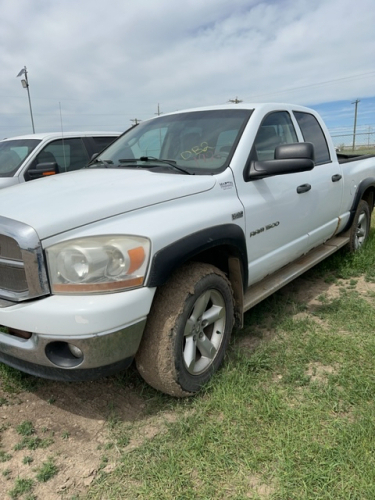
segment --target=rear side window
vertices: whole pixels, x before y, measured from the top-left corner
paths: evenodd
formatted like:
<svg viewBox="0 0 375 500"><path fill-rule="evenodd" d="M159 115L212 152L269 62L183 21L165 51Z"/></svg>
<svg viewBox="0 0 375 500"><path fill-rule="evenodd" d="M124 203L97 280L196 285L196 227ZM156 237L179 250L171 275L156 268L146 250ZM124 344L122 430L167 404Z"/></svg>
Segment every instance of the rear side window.
<svg viewBox="0 0 375 500"><path fill-rule="evenodd" d="M94 151L94 153L98 153L100 152L107 147L116 139L117 139L117 136L103 136L101 137L91 137L92 140L94 145L93 147Z"/></svg>
<svg viewBox="0 0 375 500"><path fill-rule="evenodd" d="M331 161L328 147L325 136L321 128L319 123L316 118L312 114L301 112L293 112L300 127L305 141L310 142L314 145L315 157L315 164L321 164Z"/></svg>

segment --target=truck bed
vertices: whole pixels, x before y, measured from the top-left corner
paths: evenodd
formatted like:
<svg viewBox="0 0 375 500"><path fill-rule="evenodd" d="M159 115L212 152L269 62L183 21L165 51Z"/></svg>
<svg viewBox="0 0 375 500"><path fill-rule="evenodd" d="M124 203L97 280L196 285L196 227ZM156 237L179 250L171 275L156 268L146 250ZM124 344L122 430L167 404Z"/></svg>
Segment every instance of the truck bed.
<svg viewBox="0 0 375 500"><path fill-rule="evenodd" d="M371 158L375 156L375 154L351 154L337 153L338 162L341 164L362 159L364 159Z"/></svg>

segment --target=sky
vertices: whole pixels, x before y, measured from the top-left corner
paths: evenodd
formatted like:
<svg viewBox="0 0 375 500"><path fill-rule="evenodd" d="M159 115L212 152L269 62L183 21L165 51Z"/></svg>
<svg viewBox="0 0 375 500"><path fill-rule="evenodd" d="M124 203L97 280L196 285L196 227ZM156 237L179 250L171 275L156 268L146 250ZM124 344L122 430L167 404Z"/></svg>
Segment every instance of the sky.
<svg viewBox="0 0 375 500"><path fill-rule="evenodd" d="M133 123L163 113L194 107L227 103L236 98L245 102L289 102L316 108L325 120L332 134L349 134L353 131L355 100L360 99L357 108L357 132L375 143L375 0L177 0L108 0L98 3L92 0L0 0L0 138L32 133L32 126L27 89L23 88L18 74L26 65L35 132L64 131L124 131Z"/></svg>

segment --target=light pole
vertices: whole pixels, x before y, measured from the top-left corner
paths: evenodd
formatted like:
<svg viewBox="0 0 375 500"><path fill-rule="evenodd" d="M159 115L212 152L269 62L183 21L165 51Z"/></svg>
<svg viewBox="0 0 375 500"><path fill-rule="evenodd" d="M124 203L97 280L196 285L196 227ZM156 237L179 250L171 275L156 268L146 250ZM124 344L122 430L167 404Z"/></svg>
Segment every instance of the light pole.
<svg viewBox="0 0 375 500"><path fill-rule="evenodd" d="M27 75L27 70L26 66L18 73L17 77L24 75L24 79L21 80L22 87L27 89L29 103L30 113L32 125L33 132L35 135L35 130L33 116L31 102L29 89L29 85Z"/></svg>

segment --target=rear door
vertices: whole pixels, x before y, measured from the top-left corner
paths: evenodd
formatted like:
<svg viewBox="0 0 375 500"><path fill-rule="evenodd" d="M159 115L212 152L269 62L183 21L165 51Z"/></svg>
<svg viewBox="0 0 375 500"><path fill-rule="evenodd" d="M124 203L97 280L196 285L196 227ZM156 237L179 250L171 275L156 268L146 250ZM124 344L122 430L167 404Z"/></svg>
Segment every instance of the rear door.
<svg viewBox="0 0 375 500"><path fill-rule="evenodd" d="M309 246L312 248L322 243L332 236L338 227L339 214L343 192L343 185L342 168L335 157L332 161L325 134L316 117L312 114L305 112L295 111L294 115L301 130L304 141L313 143L315 154L315 166L311 173L311 189L307 195L311 209L311 215L308 220Z"/></svg>

